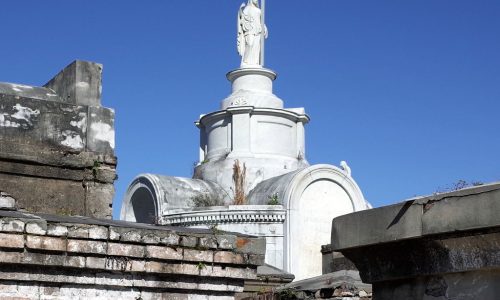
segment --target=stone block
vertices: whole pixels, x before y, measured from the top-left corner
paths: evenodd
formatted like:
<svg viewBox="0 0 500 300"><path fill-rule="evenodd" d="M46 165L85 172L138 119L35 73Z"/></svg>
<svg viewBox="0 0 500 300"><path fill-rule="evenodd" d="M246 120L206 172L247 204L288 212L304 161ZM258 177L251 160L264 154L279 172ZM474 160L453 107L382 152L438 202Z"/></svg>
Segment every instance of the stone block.
<svg viewBox="0 0 500 300"><path fill-rule="evenodd" d="M16 209L16 200L10 195L1 191L0 192L0 208L9 210L13 210Z"/></svg>
<svg viewBox="0 0 500 300"><path fill-rule="evenodd" d="M113 155L115 146L114 117L115 118L114 110L108 108L95 106L89 106L89 125L87 146L90 151L112 155ZM114 178L108 180L104 179L104 181L114 180ZM106 174L101 174L101 176L106 176ZM113 176L113 173L108 175Z"/></svg>
<svg viewBox="0 0 500 300"><path fill-rule="evenodd" d="M118 243L108 243L108 247L107 254L110 255L115 256L136 257L144 257L145 253L145 246L139 245L126 244Z"/></svg>
<svg viewBox="0 0 500 300"><path fill-rule="evenodd" d="M86 257L85 267L87 268L94 269L105 269L106 263L106 258L96 257Z"/></svg>
<svg viewBox="0 0 500 300"><path fill-rule="evenodd" d="M47 226L46 222L42 221L34 222L36 221L30 221L30 222L26 224L25 229L26 233L30 234L39 235L44 235L46 234Z"/></svg>
<svg viewBox="0 0 500 300"><path fill-rule="evenodd" d="M232 235L216 235L218 245L220 249L228 249L230 250L236 248L236 236Z"/></svg>
<svg viewBox="0 0 500 300"><path fill-rule="evenodd" d="M143 260L132 260L128 263L130 263L130 267L129 271L134 272L144 272L145 270L145 261Z"/></svg>
<svg viewBox="0 0 500 300"><path fill-rule="evenodd" d="M84 206L85 208L85 191L80 182L62 179L44 178L39 177L21 176L11 173L7 174L0 172L0 190L9 191L17 200L18 207L32 212L42 212L63 215L85 215ZM72 201L68 201L67 195L72 195ZM25 147L23 145L17 147Z"/></svg>
<svg viewBox="0 0 500 300"><path fill-rule="evenodd" d="M109 240L117 241L120 240L120 233L119 228L115 227L109 227Z"/></svg>
<svg viewBox="0 0 500 300"><path fill-rule="evenodd" d="M265 255L255 254L248 254L247 260L246 263L256 266L260 266L265 264Z"/></svg>
<svg viewBox="0 0 500 300"><path fill-rule="evenodd" d="M105 286L122 287L124 286L133 287L133 275L127 274L115 273L111 273L105 272L107 273L97 273L96 276L96 281L100 284ZM124 291L125 291L125 289L121 289L119 290ZM126 289L127 290L134 290L132 289Z"/></svg>
<svg viewBox="0 0 500 300"><path fill-rule="evenodd" d="M500 189L492 190L488 190L488 186L475 188L476 192L467 192L467 190L457 191L446 198L440 199L440 195L434 196L438 199L431 199L424 204L422 219L422 235L439 234L445 232L451 232L459 230L469 230L477 228L500 226L500 220L497 213L500 209L500 201L495 201L495 199L500 199Z"/></svg>
<svg viewBox="0 0 500 300"><path fill-rule="evenodd" d="M107 246L105 242L85 240L77 240L69 239L67 242L67 251L69 252L78 253L101 254L106 254L106 250Z"/></svg>
<svg viewBox="0 0 500 300"><path fill-rule="evenodd" d="M157 235L154 233L145 233L142 237L141 242L147 244L159 244L161 240L161 238Z"/></svg>
<svg viewBox="0 0 500 300"><path fill-rule="evenodd" d="M215 251L213 260L215 263L234 264L243 264L245 263L245 259L244 255L227 251Z"/></svg>
<svg viewBox="0 0 500 300"><path fill-rule="evenodd" d="M210 236L208 237L201 237L199 240L199 247L203 248L207 248L216 249L218 248L217 242L217 238L214 236Z"/></svg>
<svg viewBox="0 0 500 300"><path fill-rule="evenodd" d="M21 262L23 257L23 253L19 252L12 252L8 251L10 252L0 252L0 262L7 263L19 263Z"/></svg>
<svg viewBox="0 0 500 300"><path fill-rule="evenodd" d="M24 236L22 235L16 234L12 234L0 233L0 247L5 248L24 248Z"/></svg>
<svg viewBox="0 0 500 300"><path fill-rule="evenodd" d="M183 258L185 261L202 262L213 262L213 255L214 257L213 251L207 250L186 249L184 249Z"/></svg>
<svg viewBox="0 0 500 300"><path fill-rule="evenodd" d="M181 248L176 248L176 249L168 247L160 246L153 246L150 245L146 246L146 257L153 258L171 260L182 260L183 258L183 249Z"/></svg>
<svg viewBox="0 0 500 300"><path fill-rule="evenodd" d="M89 238L89 226L83 225L76 225L74 226L68 226L67 229L68 231L67 236L71 238L81 238L85 239Z"/></svg>
<svg viewBox="0 0 500 300"><path fill-rule="evenodd" d="M66 239L51 237L41 236L37 236L28 235L26 238L26 247L30 249L44 250L55 251L66 251Z"/></svg>
<svg viewBox="0 0 500 300"><path fill-rule="evenodd" d="M2 231L5 232L24 232L25 225L24 221L12 219L14 220L4 220L2 223Z"/></svg>
<svg viewBox="0 0 500 300"><path fill-rule="evenodd" d="M257 254L265 254L266 246L266 242L265 238L255 238L241 237L237 237L236 240L235 244L236 246L235 251L242 253Z"/></svg>
<svg viewBox="0 0 500 300"><path fill-rule="evenodd" d="M17 282L13 281L2 281L0 284L0 298L1 296L5 297L6 295L4 294L13 294L17 293Z"/></svg>
<svg viewBox="0 0 500 300"><path fill-rule="evenodd" d="M180 239L180 245L186 247L191 247L193 248L197 246L198 244L198 238L194 236L181 236Z"/></svg>
<svg viewBox="0 0 500 300"><path fill-rule="evenodd" d="M56 298L60 296L60 288L57 286L52 286L40 285L40 299L58 299Z"/></svg>
<svg viewBox="0 0 500 300"><path fill-rule="evenodd" d="M153 292L145 291L141 291L140 298L140 299L147 300L162 300L166 298L163 298L163 293L159 292ZM174 300L187 300L188 295L183 295L182 294L183 298L175 298L173 297L167 299Z"/></svg>
<svg viewBox="0 0 500 300"><path fill-rule="evenodd" d="M200 270L210 268L206 264L200 263L196 264L185 264L181 265L181 272L182 274L191 275L198 275L200 274Z"/></svg>
<svg viewBox="0 0 500 300"><path fill-rule="evenodd" d="M74 104L78 104L90 106L100 106L102 77L102 72L103 66L100 64L86 61L76 60L67 66L48 82L43 86L56 92L61 97L63 102Z"/></svg>
<svg viewBox="0 0 500 300"><path fill-rule="evenodd" d="M47 235L52 236L67 236L68 234L68 228L65 226L57 224L48 224L47 227Z"/></svg>
<svg viewBox="0 0 500 300"><path fill-rule="evenodd" d="M141 234L140 230L130 230L130 229L127 231L122 231L121 235L120 236L120 241L129 242L141 242L142 237Z"/></svg>
<svg viewBox="0 0 500 300"><path fill-rule="evenodd" d="M94 225L95 226L91 226L88 230L90 239L103 240L107 240L109 234L108 229L107 227Z"/></svg>
<svg viewBox="0 0 500 300"><path fill-rule="evenodd" d="M165 233L161 235L165 235L161 238L161 244L176 246L179 245L180 241L180 236L177 234L173 232L165 232ZM191 242L192 244L192 241Z"/></svg>
<svg viewBox="0 0 500 300"><path fill-rule="evenodd" d="M66 256L63 262L63 266L68 267L80 268L84 268L85 266L86 260L85 262L85 257L79 256Z"/></svg>
<svg viewBox="0 0 500 300"><path fill-rule="evenodd" d="M422 231L422 225L421 221L422 207L419 205L414 205L414 200L404 202L371 210L360 211L355 213L341 216L335 218L332 224L331 243L333 250L352 247L360 245L376 244L382 242L391 241L397 238L412 238L420 235Z"/></svg>
<svg viewBox="0 0 500 300"><path fill-rule="evenodd" d="M113 184L107 184L95 182L85 182L86 189L85 200L87 209L86 214L97 218L103 218L110 219L112 214L112 200L114 196L115 190Z"/></svg>
<svg viewBox="0 0 500 300"><path fill-rule="evenodd" d="M63 266L65 261L65 257L61 255L57 255L45 254L39 253L25 252L22 258L22 262L28 264L42 265L55 266Z"/></svg>

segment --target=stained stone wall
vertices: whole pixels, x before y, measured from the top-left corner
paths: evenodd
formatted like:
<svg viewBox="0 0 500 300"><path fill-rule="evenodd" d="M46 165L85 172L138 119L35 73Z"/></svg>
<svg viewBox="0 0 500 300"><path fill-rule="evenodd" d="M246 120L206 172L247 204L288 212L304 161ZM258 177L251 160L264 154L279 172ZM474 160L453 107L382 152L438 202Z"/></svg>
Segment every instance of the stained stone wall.
<svg viewBox="0 0 500 300"><path fill-rule="evenodd" d="M16 199L19 207L34 212L42 212L71 215L81 215L111 218L111 204L114 193L113 183L116 176L116 158L114 154L114 111L100 105L102 66L93 62L75 61L63 70L44 87L40 87L8 83L0 83L0 191L10 194Z"/></svg>
<svg viewBox="0 0 500 300"><path fill-rule="evenodd" d="M494 183L456 191L411 199L397 204L341 216L334 219L332 225L332 249L340 252L353 262L359 270L363 282L373 284L373 299L498 299L500 292L500 221L498 213L500 209L500 183Z"/></svg>
<svg viewBox="0 0 500 300"><path fill-rule="evenodd" d="M257 266L264 264L265 239L211 230L174 228L169 226L158 226L83 217L70 217L0 210L0 299L154 299L203 300L233 300L235 294L243 291L245 280L256 280Z"/></svg>

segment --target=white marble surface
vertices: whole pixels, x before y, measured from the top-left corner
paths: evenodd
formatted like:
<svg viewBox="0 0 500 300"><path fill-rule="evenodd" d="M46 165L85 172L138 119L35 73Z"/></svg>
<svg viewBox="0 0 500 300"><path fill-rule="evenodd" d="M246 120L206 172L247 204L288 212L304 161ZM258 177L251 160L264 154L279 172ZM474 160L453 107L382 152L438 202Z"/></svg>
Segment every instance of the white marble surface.
<svg viewBox="0 0 500 300"><path fill-rule="evenodd" d="M247 4L242 4L238 12L238 22L237 26L238 30L237 43L238 52L242 58L241 63L242 68L251 67L249 68L262 66L261 56L263 53L263 47L262 47L264 40L263 36L267 36L267 29L264 24L262 12L259 6L259 0L248 0Z"/></svg>

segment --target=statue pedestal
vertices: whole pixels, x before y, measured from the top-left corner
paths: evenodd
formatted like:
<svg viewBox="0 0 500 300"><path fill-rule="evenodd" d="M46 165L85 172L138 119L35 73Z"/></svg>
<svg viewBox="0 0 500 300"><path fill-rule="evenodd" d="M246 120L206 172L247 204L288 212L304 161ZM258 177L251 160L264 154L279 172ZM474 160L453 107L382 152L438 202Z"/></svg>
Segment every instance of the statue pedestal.
<svg viewBox="0 0 500 300"><path fill-rule="evenodd" d="M250 106L283 109L283 101L275 95L273 93L273 81L276 79L277 75L274 71L264 68L240 68L227 73L226 77L232 84L232 94L221 102L221 110L223 110L233 106Z"/></svg>

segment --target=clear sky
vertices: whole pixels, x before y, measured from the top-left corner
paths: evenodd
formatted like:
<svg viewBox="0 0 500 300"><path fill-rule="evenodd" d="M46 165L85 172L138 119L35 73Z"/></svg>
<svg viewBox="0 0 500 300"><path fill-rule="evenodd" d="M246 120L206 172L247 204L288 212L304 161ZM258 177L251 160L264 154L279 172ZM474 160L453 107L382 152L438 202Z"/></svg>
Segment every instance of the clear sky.
<svg viewBox="0 0 500 300"><path fill-rule="evenodd" d="M311 164L322 163L337 164L345 159L365 196L374 206L386 205L417 195L428 194L451 186L459 180L488 182L500 180L500 1L496 0L380 0L376 1L338 0L267 0L267 22L270 34L266 44L266 66L277 71L279 76L275 84L275 93L284 100L287 107L305 107L312 120L306 127L306 156ZM0 81L42 85L73 59L91 60L104 64L102 105L116 109L116 152L119 163L113 216L118 217L122 198L129 183L137 174L144 172L190 177L198 155L198 131L193 122L201 114L217 110L220 101L231 92L225 73L240 66L236 49L236 13L242 0L94 1L59 0L43 1L5 0L0 8Z"/></svg>

